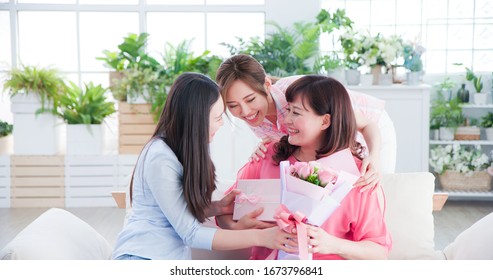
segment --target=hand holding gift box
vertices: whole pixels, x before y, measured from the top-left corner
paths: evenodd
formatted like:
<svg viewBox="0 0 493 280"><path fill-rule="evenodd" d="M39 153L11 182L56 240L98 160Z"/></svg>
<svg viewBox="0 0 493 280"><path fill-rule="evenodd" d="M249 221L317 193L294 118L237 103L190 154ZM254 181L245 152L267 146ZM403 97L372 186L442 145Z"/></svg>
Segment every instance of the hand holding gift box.
<svg viewBox="0 0 493 280"><path fill-rule="evenodd" d="M280 204L280 179L250 179L248 180L238 180L237 189L242 190L241 194L236 196L233 214L233 220L238 220L245 215L263 206L264 210L261 215L257 217L258 220L267 221L274 221L274 215L276 210Z"/></svg>

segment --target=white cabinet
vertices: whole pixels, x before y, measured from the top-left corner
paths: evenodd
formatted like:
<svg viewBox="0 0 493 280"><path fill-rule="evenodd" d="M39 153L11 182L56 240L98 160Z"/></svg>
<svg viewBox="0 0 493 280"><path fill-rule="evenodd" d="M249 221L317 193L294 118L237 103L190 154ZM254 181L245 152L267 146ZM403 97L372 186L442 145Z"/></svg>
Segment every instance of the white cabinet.
<svg viewBox="0 0 493 280"><path fill-rule="evenodd" d="M449 141L437 140L430 140L430 145L445 145L457 143L461 145L480 145L482 152L491 157L493 148L493 141L488 141L485 134L484 129L481 129L481 136L480 140L453 140ZM485 192L470 191L464 190L466 191L446 191L449 195L449 199L454 200L493 200L493 191ZM479 122L481 122L481 117L485 115L489 112L493 112L493 104L480 105L468 104L462 104L462 110L466 117L478 119ZM438 180L436 180L437 186L439 184ZM438 190L442 191L441 189Z"/></svg>
<svg viewBox="0 0 493 280"><path fill-rule="evenodd" d="M360 92L365 93L386 101L385 108L393 122L395 128L397 145L396 172L413 172L428 171L429 135L430 85L409 86L396 84L388 86L348 86L349 89Z"/></svg>

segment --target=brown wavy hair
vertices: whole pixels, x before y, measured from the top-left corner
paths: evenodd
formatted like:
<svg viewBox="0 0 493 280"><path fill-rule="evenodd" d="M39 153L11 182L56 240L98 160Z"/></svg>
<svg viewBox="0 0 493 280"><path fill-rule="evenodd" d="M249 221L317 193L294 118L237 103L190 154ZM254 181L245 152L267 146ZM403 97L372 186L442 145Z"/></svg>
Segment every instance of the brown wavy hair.
<svg viewBox="0 0 493 280"><path fill-rule="evenodd" d="M150 141L154 139L159 139L163 141L169 146L183 166L183 175L182 182L184 197L193 216L201 222L205 221L206 217L205 210L211 203L212 193L216 188L215 168L210 156L209 141L209 120L211 107L220 97L219 86L212 80L204 75L196 73L182 73L175 81L171 87L157 126ZM133 179L133 173L130 191L132 191Z"/></svg>
<svg viewBox="0 0 493 280"><path fill-rule="evenodd" d="M363 148L361 144L355 140L357 130L356 119L353 111L349 94L343 85L335 79L326 76L316 75L307 75L293 82L286 90L286 98L288 102L293 102L296 97L301 97L302 103L305 108L309 106L317 115L321 116L327 114L331 115L331 124L325 131L323 138L323 145L316 152L317 159L334 153L344 149L349 148L354 156L362 159ZM288 141L288 136L283 136L279 142L274 145L275 154L272 160L277 164L291 156L298 146L291 145Z"/></svg>

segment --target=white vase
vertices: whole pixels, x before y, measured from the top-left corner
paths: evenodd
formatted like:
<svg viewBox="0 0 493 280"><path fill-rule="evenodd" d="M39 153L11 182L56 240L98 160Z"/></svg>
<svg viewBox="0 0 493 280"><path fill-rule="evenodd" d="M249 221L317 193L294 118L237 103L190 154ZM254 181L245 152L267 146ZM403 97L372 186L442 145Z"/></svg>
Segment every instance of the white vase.
<svg viewBox="0 0 493 280"><path fill-rule="evenodd" d="M378 82L378 86L379 85L389 86L393 84L393 81L392 74L380 74Z"/></svg>
<svg viewBox="0 0 493 280"><path fill-rule="evenodd" d="M414 86L419 85L420 81L420 78L421 72L407 72L406 74L406 78L407 82L406 84L410 86Z"/></svg>
<svg viewBox="0 0 493 280"><path fill-rule="evenodd" d="M346 70L345 71L345 78L348 86L349 85L359 85L360 83L360 71L356 69L348 69Z"/></svg>
<svg viewBox="0 0 493 280"><path fill-rule="evenodd" d="M454 140L455 128L447 127L440 127L439 130L439 134L440 140Z"/></svg>
<svg viewBox="0 0 493 280"><path fill-rule="evenodd" d="M474 103L477 105L484 105L486 104L487 94L485 93L475 93L474 96Z"/></svg>
<svg viewBox="0 0 493 280"><path fill-rule="evenodd" d="M12 154L13 152L13 135L11 134L6 136L0 137L0 155Z"/></svg>
<svg viewBox="0 0 493 280"><path fill-rule="evenodd" d="M343 84L347 84L346 83L345 73L343 68L337 68L339 69L335 69L328 71L327 72L327 76L337 80L338 81Z"/></svg>
<svg viewBox="0 0 493 280"><path fill-rule="evenodd" d="M485 132L486 138L488 141L493 141L493 127L489 127L491 128L485 128Z"/></svg>
<svg viewBox="0 0 493 280"><path fill-rule="evenodd" d="M71 125L67 125L67 142L66 155L99 155L103 154L103 145L104 141L103 134L103 126L101 125L69 124Z"/></svg>
<svg viewBox="0 0 493 280"><path fill-rule="evenodd" d="M360 76L360 80L361 86L372 86L373 82L373 75L371 74L364 74Z"/></svg>

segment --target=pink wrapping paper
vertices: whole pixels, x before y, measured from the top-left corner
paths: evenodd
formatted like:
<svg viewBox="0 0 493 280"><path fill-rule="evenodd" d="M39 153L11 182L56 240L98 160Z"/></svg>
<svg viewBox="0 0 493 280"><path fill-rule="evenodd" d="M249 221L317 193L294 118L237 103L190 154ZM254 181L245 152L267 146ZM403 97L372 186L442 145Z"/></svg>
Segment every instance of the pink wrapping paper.
<svg viewBox="0 0 493 280"><path fill-rule="evenodd" d="M264 208L263 212L257 219L264 221L274 221L274 215L276 210L280 204L280 179L251 179L249 180L238 180L237 189L241 190L242 194L236 196L233 214L233 219L236 220L260 207Z"/></svg>

